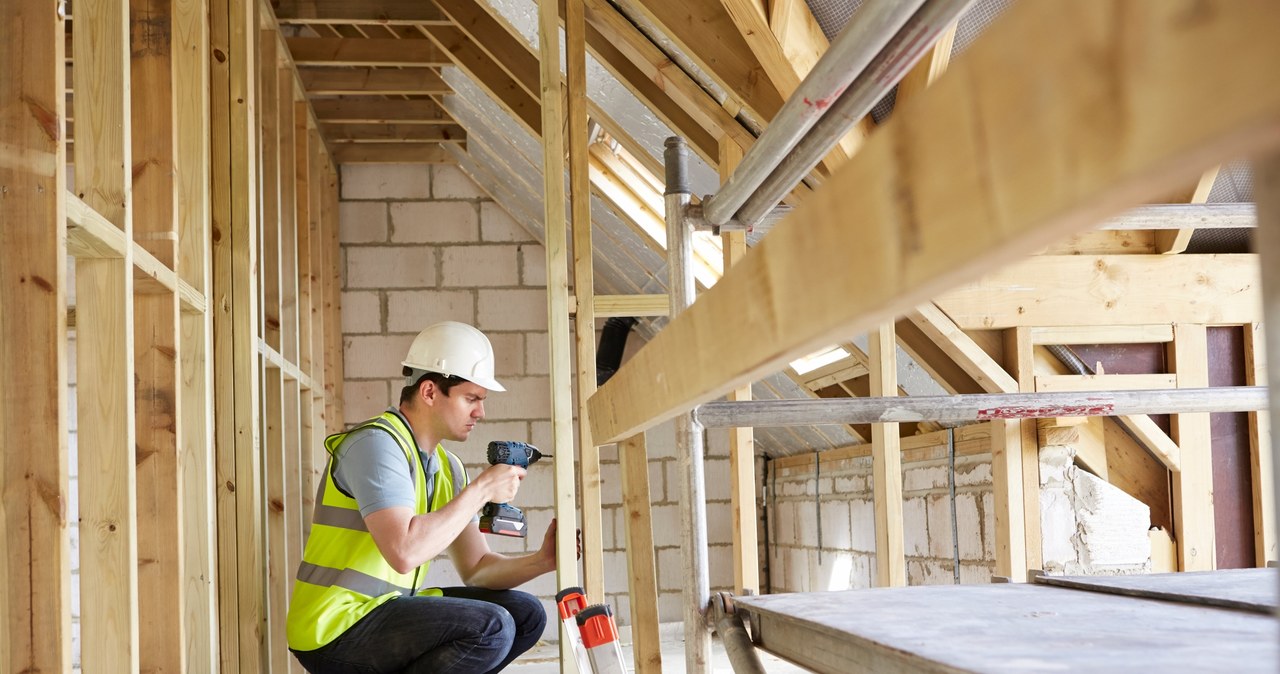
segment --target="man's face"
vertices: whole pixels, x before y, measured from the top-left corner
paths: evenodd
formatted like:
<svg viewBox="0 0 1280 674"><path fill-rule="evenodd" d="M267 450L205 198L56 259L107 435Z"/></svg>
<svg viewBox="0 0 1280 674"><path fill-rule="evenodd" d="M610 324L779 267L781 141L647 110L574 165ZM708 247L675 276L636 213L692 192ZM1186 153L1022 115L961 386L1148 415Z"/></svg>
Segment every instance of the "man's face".
<svg viewBox="0 0 1280 674"><path fill-rule="evenodd" d="M483 402L487 396L488 390L472 382L465 381L452 387L447 395L440 398L436 407L444 439L455 441L465 441L479 420L485 416Z"/></svg>

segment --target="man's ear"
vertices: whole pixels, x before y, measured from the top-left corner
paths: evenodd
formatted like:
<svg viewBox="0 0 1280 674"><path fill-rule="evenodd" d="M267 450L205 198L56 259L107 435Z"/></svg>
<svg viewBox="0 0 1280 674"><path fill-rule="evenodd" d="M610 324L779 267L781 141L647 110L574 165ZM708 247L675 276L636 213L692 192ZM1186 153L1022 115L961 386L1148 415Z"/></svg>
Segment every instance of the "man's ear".
<svg viewBox="0 0 1280 674"><path fill-rule="evenodd" d="M429 379L425 379L420 385L418 393L419 398L427 405L432 405L439 391L435 383Z"/></svg>

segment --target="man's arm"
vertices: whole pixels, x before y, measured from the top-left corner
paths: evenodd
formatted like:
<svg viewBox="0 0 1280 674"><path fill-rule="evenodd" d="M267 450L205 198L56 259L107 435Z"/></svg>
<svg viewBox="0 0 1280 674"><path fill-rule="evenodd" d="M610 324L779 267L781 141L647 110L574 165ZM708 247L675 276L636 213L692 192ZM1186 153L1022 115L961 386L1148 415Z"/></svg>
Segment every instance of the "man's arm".
<svg viewBox="0 0 1280 674"><path fill-rule="evenodd" d="M468 529L478 534L478 530L471 525L474 514L487 502L506 502L513 498L526 470L516 466L498 465L485 470L478 478L440 510L414 516L412 508L401 506L384 508L366 516L364 521L380 552L390 565L399 573L405 573L437 556L452 544Z"/></svg>
<svg viewBox="0 0 1280 674"><path fill-rule="evenodd" d="M556 523L554 519L547 530L541 549L532 553L516 556L503 555L492 551L477 526L467 526L449 548L450 556L464 583L469 586L497 590L513 588L556 569L555 542Z"/></svg>

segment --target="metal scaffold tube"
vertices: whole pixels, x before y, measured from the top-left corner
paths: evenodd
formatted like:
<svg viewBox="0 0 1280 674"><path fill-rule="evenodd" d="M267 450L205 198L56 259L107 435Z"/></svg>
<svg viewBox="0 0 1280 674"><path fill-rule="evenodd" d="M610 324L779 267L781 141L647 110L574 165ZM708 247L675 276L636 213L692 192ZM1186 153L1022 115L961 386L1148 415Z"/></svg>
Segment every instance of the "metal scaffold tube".
<svg viewBox="0 0 1280 674"><path fill-rule="evenodd" d="M748 228L762 220L802 178L810 172L842 137L846 135L907 73L920 58L938 39L944 30L961 15L973 0L929 0L906 23L874 60L858 76L826 113L791 151L778 157L773 170L742 203L733 216Z"/></svg>
<svg viewBox="0 0 1280 674"><path fill-rule="evenodd" d="M754 427L932 421L941 422L964 422L1017 419L1170 413L1175 414L1255 411L1267 409L1267 388L1262 386L1221 387L1094 392L1055 392L934 396L783 400L704 403L693 411L697 422L707 428L750 426Z"/></svg>
<svg viewBox="0 0 1280 674"><path fill-rule="evenodd" d="M766 129L746 153L738 166L719 193L705 200L704 211L707 221L713 225L724 225L757 188L773 171L778 162L792 150L827 111L833 102L868 65L925 0L866 0L779 111Z"/></svg>
<svg viewBox="0 0 1280 674"><path fill-rule="evenodd" d="M682 548L684 579L686 673L700 674L710 670L711 644L704 611L710 599L710 592L704 473L704 447L702 427L694 419L691 413L684 413L674 419L678 462L683 479L681 483L680 509L684 533ZM694 302L696 289L693 271L692 228L684 216L691 198L687 179L688 149L682 137L671 137L666 140L664 157L666 169L665 212L667 231L668 266L670 274L670 314L673 319Z"/></svg>

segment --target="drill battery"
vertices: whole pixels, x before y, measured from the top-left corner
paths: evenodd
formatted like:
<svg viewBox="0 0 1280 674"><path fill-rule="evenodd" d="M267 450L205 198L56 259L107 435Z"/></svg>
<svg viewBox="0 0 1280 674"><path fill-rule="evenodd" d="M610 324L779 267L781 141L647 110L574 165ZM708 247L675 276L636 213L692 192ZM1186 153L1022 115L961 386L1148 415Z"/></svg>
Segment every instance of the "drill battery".
<svg viewBox="0 0 1280 674"><path fill-rule="evenodd" d="M479 526L480 531L484 533L524 538L527 534L526 522L522 510L508 503L487 503L481 511Z"/></svg>

